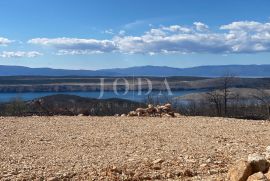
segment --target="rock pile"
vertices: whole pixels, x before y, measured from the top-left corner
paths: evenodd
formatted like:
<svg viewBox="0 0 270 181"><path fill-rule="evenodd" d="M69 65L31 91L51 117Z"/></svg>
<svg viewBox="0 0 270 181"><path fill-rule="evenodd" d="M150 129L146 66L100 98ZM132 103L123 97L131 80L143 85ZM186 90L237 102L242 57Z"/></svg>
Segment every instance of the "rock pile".
<svg viewBox="0 0 270 181"><path fill-rule="evenodd" d="M229 169L228 176L228 180L233 181L270 181L270 169L269 171L270 163L270 156L269 158L270 152L270 145L263 154L257 154L259 153L251 154L249 155L247 160L240 160L234 165Z"/></svg>
<svg viewBox="0 0 270 181"><path fill-rule="evenodd" d="M129 112L127 116L132 117L138 116L141 117L173 117L180 116L172 110L172 105L170 104L166 104L161 106L157 105L158 106L154 106L151 104L149 104L147 108L138 108L134 111Z"/></svg>

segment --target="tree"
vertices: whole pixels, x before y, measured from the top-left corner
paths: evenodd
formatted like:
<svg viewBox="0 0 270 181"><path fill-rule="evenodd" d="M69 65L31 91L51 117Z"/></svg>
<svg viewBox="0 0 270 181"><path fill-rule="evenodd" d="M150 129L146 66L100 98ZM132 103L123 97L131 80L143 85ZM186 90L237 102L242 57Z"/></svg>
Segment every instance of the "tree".
<svg viewBox="0 0 270 181"><path fill-rule="evenodd" d="M270 120L270 94L267 90L261 89L257 89L256 95L255 93L253 96L253 97L259 101L265 106L267 114L267 119Z"/></svg>
<svg viewBox="0 0 270 181"><path fill-rule="evenodd" d="M23 100L19 98L17 98L13 99L8 105L7 103L6 109L5 111L7 115L12 116L23 116L27 111L27 106Z"/></svg>
<svg viewBox="0 0 270 181"><path fill-rule="evenodd" d="M215 90L207 93L208 99L208 101L212 104L214 104L216 112L218 116L222 116L222 101L223 99L220 91L219 90Z"/></svg>
<svg viewBox="0 0 270 181"><path fill-rule="evenodd" d="M223 96L224 108L224 115L227 116L228 112L228 100L232 98L234 96L232 96L230 91L229 88L231 87L234 80L234 77L232 76L226 76L222 78L222 87L221 87L223 92Z"/></svg>
<svg viewBox="0 0 270 181"><path fill-rule="evenodd" d="M233 93L231 93L230 89L232 86L235 79L235 77L231 76L225 76L219 79L218 80L216 84L217 85L215 90L212 91L207 93L209 102L215 105L215 108L218 116L222 116L224 112L224 116L227 117L228 115L228 104L229 100L233 99Z"/></svg>

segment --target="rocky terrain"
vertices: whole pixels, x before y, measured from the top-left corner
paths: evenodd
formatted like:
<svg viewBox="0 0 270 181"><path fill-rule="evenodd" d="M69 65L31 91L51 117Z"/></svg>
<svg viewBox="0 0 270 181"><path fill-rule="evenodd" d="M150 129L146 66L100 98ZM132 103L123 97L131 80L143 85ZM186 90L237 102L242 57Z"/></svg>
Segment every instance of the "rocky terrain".
<svg viewBox="0 0 270 181"><path fill-rule="evenodd" d="M166 117L161 118L157 117L88 117L78 116L76 117L26 117L22 118L6 117L0 117L0 180L47 180L51 181L64 180L226 180L229 170L233 169L240 159L249 160L261 160L248 155L265 152L270 143L270 122L264 121L252 121L221 118L195 117L178 117L174 118ZM265 177L259 171L253 178Z"/></svg>
<svg viewBox="0 0 270 181"><path fill-rule="evenodd" d="M137 117L135 116L142 117L177 117L182 116L178 113L176 113L174 112L171 104L165 104L160 106L160 105L155 106L151 104L149 104L147 108L138 108L134 111L130 111L127 115L123 114L121 115L122 117L126 116L131 117ZM118 116L120 115L115 115Z"/></svg>

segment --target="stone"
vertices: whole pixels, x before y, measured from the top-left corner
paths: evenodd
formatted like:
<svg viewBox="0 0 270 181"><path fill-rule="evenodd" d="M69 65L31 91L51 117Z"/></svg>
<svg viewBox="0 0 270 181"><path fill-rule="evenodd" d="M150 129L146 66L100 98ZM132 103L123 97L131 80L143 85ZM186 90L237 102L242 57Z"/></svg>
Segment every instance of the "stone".
<svg viewBox="0 0 270 181"><path fill-rule="evenodd" d="M269 145L266 149L266 152L270 153L270 147Z"/></svg>
<svg viewBox="0 0 270 181"><path fill-rule="evenodd" d="M153 165L152 169L153 168L155 170L161 170L161 166L159 165Z"/></svg>
<svg viewBox="0 0 270 181"><path fill-rule="evenodd" d="M246 181L250 175L252 175L253 171L252 173L252 167L250 163L246 161L242 160L240 160L236 162L236 164L231 167L228 172L228 180L233 181Z"/></svg>
<svg viewBox="0 0 270 181"><path fill-rule="evenodd" d="M175 115L175 117L181 117L181 114L179 113L174 113Z"/></svg>
<svg viewBox="0 0 270 181"><path fill-rule="evenodd" d="M209 157L206 161L206 163L211 163L212 161L211 157L210 159Z"/></svg>
<svg viewBox="0 0 270 181"><path fill-rule="evenodd" d="M48 181L56 181L60 180L56 177L51 177L46 180Z"/></svg>
<svg viewBox="0 0 270 181"><path fill-rule="evenodd" d="M137 116L137 112L133 111L132 111L127 115L131 117Z"/></svg>
<svg viewBox="0 0 270 181"><path fill-rule="evenodd" d="M213 175L218 173L218 170L212 169L207 172L211 175Z"/></svg>
<svg viewBox="0 0 270 181"><path fill-rule="evenodd" d="M165 161L162 159L157 159L153 161L153 164L161 163Z"/></svg>
<svg viewBox="0 0 270 181"><path fill-rule="evenodd" d="M123 171L119 169L115 166L112 166L111 171L117 173L121 174L122 172Z"/></svg>
<svg viewBox="0 0 270 181"><path fill-rule="evenodd" d="M197 174L196 173L189 169L186 169L183 174L184 176L189 177L193 177Z"/></svg>
<svg viewBox="0 0 270 181"><path fill-rule="evenodd" d="M141 108L137 108L136 111L137 112L145 112L145 109Z"/></svg>
<svg viewBox="0 0 270 181"><path fill-rule="evenodd" d="M270 160L270 146L266 147L266 152L264 152L265 157L269 162Z"/></svg>
<svg viewBox="0 0 270 181"><path fill-rule="evenodd" d="M170 108L169 108L165 106L160 106L160 110L161 108L162 112L166 112L170 111Z"/></svg>
<svg viewBox="0 0 270 181"><path fill-rule="evenodd" d="M260 172L264 173L268 171L269 167L269 163L268 162L265 158L265 157L259 154L255 153L256 154L250 154L248 157L248 161L252 167L253 173Z"/></svg>
<svg viewBox="0 0 270 181"><path fill-rule="evenodd" d="M266 160L270 161L270 152L266 152L265 155Z"/></svg>
<svg viewBox="0 0 270 181"><path fill-rule="evenodd" d="M203 168L207 167L207 164L201 164L200 167Z"/></svg>
<svg viewBox="0 0 270 181"><path fill-rule="evenodd" d="M130 117L136 117L134 116L143 117L163 117L161 116L168 117L179 117L182 116L178 113L175 113L175 112L171 110L172 106L171 104L166 104L162 106L156 105L158 106L155 106L151 104L149 104L147 108L138 108L134 111L129 112L127 116Z"/></svg>
<svg viewBox="0 0 270 181"><path fill-rule="evenodd" d="M170 109L172 108L171 104L167 103L169 104L165 104L164 106Z"/></svg>
<svg viewBox="0 0 270 181"><path fill-rule="evenodd" d="M168 114L165 114L162 116L167 117L172 117L172 116Z"/></svg>
<svg viewBox="0 0 270 181"><path fill-rule="evenodd" d="M267 177L261 172L258 172L248 177L247 181L268 181Z"/></svg>
<svg viewBox="0 0 270 181"><path fill-rule="evenodd" d="M187 159L186 162L191 163L195 163L198 162L194 159Z"/></svg>
<svg viewBox="0 0 270 181"><path fill-rule="evenodd" d="M270 179L270 170L264 175L266 176L269 181Z"/></svg>

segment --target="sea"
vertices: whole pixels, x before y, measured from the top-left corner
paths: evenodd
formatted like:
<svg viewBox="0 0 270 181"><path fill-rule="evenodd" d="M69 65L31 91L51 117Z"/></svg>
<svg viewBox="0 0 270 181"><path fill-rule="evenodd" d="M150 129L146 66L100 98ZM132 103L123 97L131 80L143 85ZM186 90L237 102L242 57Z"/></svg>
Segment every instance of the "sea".
<svg viewBox="0 0 270 181"><path fill-rule="evenodd" d="M143 92L131 91L127 92L121 91L117 92L111 91L107 91L102 94L98 91L82 92L33 92L11 93L0 93L0 101L1 103L8 102L13 100L18 99L25 101L28 101L36 99L42 97L60 94L73 95L88 98L104 99L117 98L129 100L139 102L145 102L146 100L153 99L169 99L189 94L203 92L203 90L176 90L178 91L173 91L170 93L166 91L165 92L157 91L152 91L151 93L142 91Z"/></svg>

